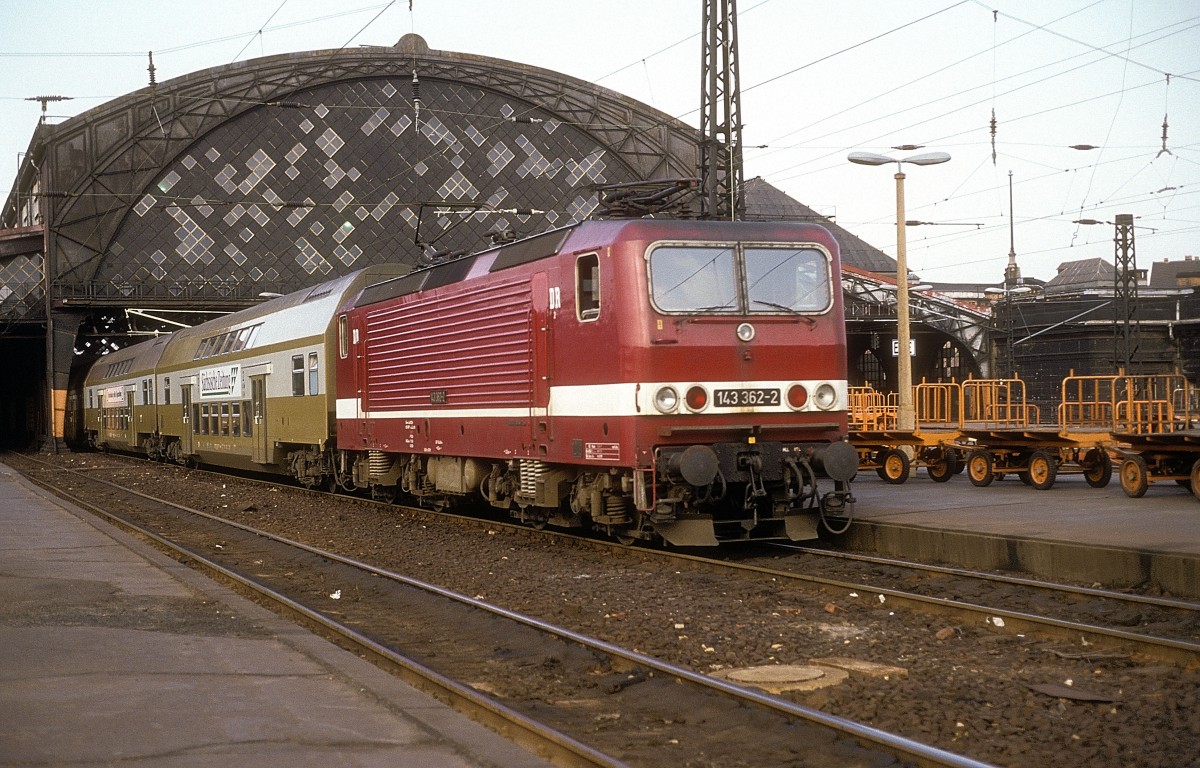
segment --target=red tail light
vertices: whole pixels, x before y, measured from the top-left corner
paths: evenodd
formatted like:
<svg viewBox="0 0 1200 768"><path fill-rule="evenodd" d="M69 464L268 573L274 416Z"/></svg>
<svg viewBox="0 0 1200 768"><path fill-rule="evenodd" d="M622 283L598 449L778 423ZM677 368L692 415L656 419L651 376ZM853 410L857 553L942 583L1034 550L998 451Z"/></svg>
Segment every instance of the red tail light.
<svg viewBox="0 0 1200 768"><path fill-rule="evenodd" d="M797 410L803 408L808 401L808 393L804 386L796 384L788 388L787 397L788 403L790 407Z"/></svg>

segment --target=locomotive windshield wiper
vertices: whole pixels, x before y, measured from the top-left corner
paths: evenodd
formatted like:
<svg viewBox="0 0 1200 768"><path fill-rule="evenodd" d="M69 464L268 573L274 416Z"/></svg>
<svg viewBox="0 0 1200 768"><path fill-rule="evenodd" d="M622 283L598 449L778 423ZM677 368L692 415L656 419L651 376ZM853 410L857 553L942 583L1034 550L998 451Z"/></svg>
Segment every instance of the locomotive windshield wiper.
<svg viewBox="0 0 1200 768"><path fill-rule="evenodd" d="M799 311L792 307L773 302L755 299L752 303L760 304L792 314L800 314Z"/></svg>

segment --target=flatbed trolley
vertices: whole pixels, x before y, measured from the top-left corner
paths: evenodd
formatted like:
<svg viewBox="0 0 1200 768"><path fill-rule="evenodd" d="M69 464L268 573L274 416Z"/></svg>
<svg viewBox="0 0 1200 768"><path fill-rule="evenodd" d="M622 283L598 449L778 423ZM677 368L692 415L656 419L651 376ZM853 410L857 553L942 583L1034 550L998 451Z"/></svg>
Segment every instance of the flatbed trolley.
<svg viewBox="0 0 1200 768"><path fill-rule="evenodd" d="M898 408L895 394L884 394L868 386L850 388L850 442L859 454L859 470L875 470L881 479L892 484L906 483L913 467L925 467L930 478L936 482L946 482L954 474L963 470L958 452L953 445L958 436L961 389L957 383L922 383L914 387L916 426L913 430L900 430L897 425Z"/></svg>
<svg viewBox="0 0 1200 768"><path fill-rule="evenodd" d="M1038 490L1051 489L1059 473L1080 472L1091 487L1106 487L1111 479L1114 468L1110 451L1116 442L1111 429L1115 377L1070 376L1063 380L1061 401L1058 408L1059 425L1041 425L1039 408L1026 402L1024 381L1017 379L968 380L962 384L963 422L957 447L966 454L966 473L974 486L985 487L1008 474L1015 474L1024 483Z"/></svg>
<svg viewBox="0 0 1200 768"><path fill-rule="evenodd" d="M1180 375L1159 375L1155 376L1123 376L1117 382L1114 414L1119 429L1113 434L1121 444L1117 451L1121 459L1119 476L1123 491L1131 498L1142 498L1151 483L1172 480L1189 489L1200 500L1200 410L1196 409L1197 391Z"/></svg>

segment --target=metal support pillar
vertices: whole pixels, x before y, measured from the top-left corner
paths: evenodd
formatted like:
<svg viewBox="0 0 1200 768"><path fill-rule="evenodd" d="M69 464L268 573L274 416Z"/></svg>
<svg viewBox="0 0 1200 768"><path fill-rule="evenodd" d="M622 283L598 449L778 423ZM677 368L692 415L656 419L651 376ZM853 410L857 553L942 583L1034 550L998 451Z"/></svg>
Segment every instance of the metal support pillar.
<svg viewBox="0 0 1200 768"><path fill-rule="evenodd" d="M701 217L740 221L744 215L744 191L742 157L740 90L738 68L736 13L736 0L705 0L702 25L702 70L700 174L702 180Z"/></svg>
<svg viewBox="0 0 1200 768"><path fill-rule="evenodd" d="M1115 217L1114 302L1114 362L1117 367L1131 373L1136 359L1139 342L1138 293L1138 273L1135 253L1133 216L1129 214L1119 214Z"/></svg>

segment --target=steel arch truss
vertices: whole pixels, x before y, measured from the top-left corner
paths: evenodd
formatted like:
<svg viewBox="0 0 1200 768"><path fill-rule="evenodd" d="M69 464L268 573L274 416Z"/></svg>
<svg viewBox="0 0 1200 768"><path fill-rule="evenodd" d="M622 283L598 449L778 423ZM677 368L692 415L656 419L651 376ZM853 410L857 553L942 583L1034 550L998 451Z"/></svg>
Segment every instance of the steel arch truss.
<svg viewBox="0 0 1200 768"><path fill-rule="evenodd" d="M926 291L910 292L910 319L953 339L971 353L972 358L977 361L986 361L991 339L992 320L990 314L973 308L949 298ZM851 269L843 269L842 279L848 326L853 329L854 322L896 318L896 284L894 280Z"/></svg>
<svg viewBox="0 0 1200 768"><path fill-rule="evenodd" d="M89 305L191 305L212 302L242 305L262 290L287 291L379 261L417 262L441 252L478 249L491 229L508 229L527 234L579 220L593 212L596 184L693 175L697 167L696 130L615 92L547 70L492 59L434 51L407 37L398 48L286 55L205 70L138 91L57 126L46 144L48 247L53 300ZM418 226L425 246L413 245Z"/></svg>

